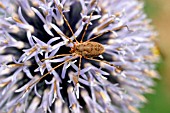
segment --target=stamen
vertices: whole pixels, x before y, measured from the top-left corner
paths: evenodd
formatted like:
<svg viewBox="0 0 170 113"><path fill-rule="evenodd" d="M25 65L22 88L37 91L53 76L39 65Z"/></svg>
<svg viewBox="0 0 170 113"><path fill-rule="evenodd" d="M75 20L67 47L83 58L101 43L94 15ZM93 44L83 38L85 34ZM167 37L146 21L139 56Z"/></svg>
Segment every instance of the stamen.
<svg viewBox="0 0 170 113"><path fill-rule="evenodd" d="M16 16L11 17L13 18L13 20L19 23L24 23Z"/></svg>
<svg viewBox="0 0 170 113"><path fill-rule="evenodd" d="M3 9L7 8L5 6L1 1L0 3L0 7Z"/></svg>

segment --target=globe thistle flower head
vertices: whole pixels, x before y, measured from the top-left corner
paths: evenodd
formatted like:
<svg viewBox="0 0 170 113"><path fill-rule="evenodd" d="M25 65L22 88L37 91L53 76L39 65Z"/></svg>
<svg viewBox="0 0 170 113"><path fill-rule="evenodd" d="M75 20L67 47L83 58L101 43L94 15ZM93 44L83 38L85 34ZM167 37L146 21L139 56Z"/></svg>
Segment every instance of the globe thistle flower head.
<svg viewBox="0 0 170 113"><path fill-rule="evenodd" d="M155 65L159 60L159 52L154 41L157 34L153 29L149 20L143 10L143 3L136 0L50 0L0 0L0 59L0 112L20 113L24 112L29 113L42 113L46 112L59 113L67 113L71 112L76 113L93 113L139 113L138 109L143 103L147 101L143 95L145 93L151 93L154 91L150 88L154 85L153 79L159 77Z"/></svg>

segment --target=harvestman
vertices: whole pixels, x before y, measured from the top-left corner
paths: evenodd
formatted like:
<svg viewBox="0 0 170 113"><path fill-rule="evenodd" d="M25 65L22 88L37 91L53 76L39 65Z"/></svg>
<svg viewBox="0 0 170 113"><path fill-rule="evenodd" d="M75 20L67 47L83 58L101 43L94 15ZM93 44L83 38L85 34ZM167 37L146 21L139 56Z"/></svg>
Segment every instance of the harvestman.
<svg viewBox="0 0 170 113"><path fill-rule="evenodd" d="M105 51L104 46L101 44L97 42L92 42L91 40L95 39L105 34L106 33L111 32L117 30L119 30L125 27L129 30L128 26L127 25L123 25L106 31L95 36L89 39L84 42L83 41L83 37L84 39L87 30L90 23L90 21L94 12L94 9L90 14L90 16L87 24L86 24L84 32L81 38L80 42L78 42L70 25L64 14L63 14L61 6L57 5L57 7L60 13L67 25L73 36L75 41L76 41L75 43L67 36L63 34L59 33L58 34L62 36L63 36L69 40L69 43L71 43L75 46L71 47L70 53L72 54L64 54L56 55L52 57L40 60L43 61L59 57L64 56L68 56L72 55L73 57L59 64L53 68L48 72L42 76L37 80L31 84L26 88L25 92L27 92L31 87L32 86L37 83L49 74L54 70L63 65L63 64L72 60L79 57L78 73L77 77L74 77L73 79L76 84L77 84L79 80L80 73L81 68L80 70L81 65L82 57L86 59L91 60L98 62L102 62L111 66L113 66L115 67L117 72L121 72L122 70L119 66L115 66L115 65L110 63L106 61L95 59L93 58L103 54Z"/></svg>

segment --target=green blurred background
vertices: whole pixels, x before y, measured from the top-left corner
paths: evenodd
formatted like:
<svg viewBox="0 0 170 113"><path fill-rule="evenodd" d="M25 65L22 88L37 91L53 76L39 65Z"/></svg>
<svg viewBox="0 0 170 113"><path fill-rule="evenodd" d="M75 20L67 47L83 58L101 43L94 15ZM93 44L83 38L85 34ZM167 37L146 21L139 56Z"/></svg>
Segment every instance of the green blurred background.
<svg viewBox="0 0 170 113"><path fill-rule="evenodd" d="M170 71L170 0L145 0L145 12L149 15L147 16L153 20L152 24L154 25L156 29L159 33L158 40L158 46L160 47L162 58L163 59L159 65L158 67L159 73L160 71L161 78L160 80L156 80L156 86L154 87L155 91L155 93L146 95L147 99L148 99L148 103L145 104L144 108L141 109L141 113L170 113Z"/></svg>

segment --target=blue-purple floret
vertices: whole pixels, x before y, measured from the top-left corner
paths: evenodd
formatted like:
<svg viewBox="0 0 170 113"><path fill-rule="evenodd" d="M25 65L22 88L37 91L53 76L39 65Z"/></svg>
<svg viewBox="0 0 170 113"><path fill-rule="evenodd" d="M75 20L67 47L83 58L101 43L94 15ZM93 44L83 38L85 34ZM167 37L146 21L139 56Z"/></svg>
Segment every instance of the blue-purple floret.
<svg viewBox="0 0 170 113"><path fill-rule="evenodd" d="M21 112L32 113L44 113L48 112L55 113L70 113L68 112L79 113L139 113L138 108L142 106L147 101L143 94L153 92L151 87L155 85L153 78L159 78L155 65L159 60L159 52L155 42L155 38L157 34L154 29L150 24L151 20L147 18L146 14L143 11L143 2L136 0L1 0L0 3L0 84L0 112L21 113ZM79 70L79 57L69 52L70 49L76 44L76 40L80 41L80 38L85 30L86 24L89 24L84 40L87 40L103 33L104 34L92 41L95 41L102 44L105 49L104 53L96 58L102 62L97 62L83 58L80 71ZM71 33L70 29L63 15L65 16L70 25L73 29L73 33ZM114 29L122 26L127 26L120 29ZM94 13L90 18L90 14L94 11ZM62 63L62 65L56 68L54 68ZM122 69L118 71L117 66ZM59 8L61 8L62 14L59 9ZM68 54L62 56L61 54ZM79 73L80 73L80 77L78 78ZM109 62L111 65L105 62Z"/></svg>

